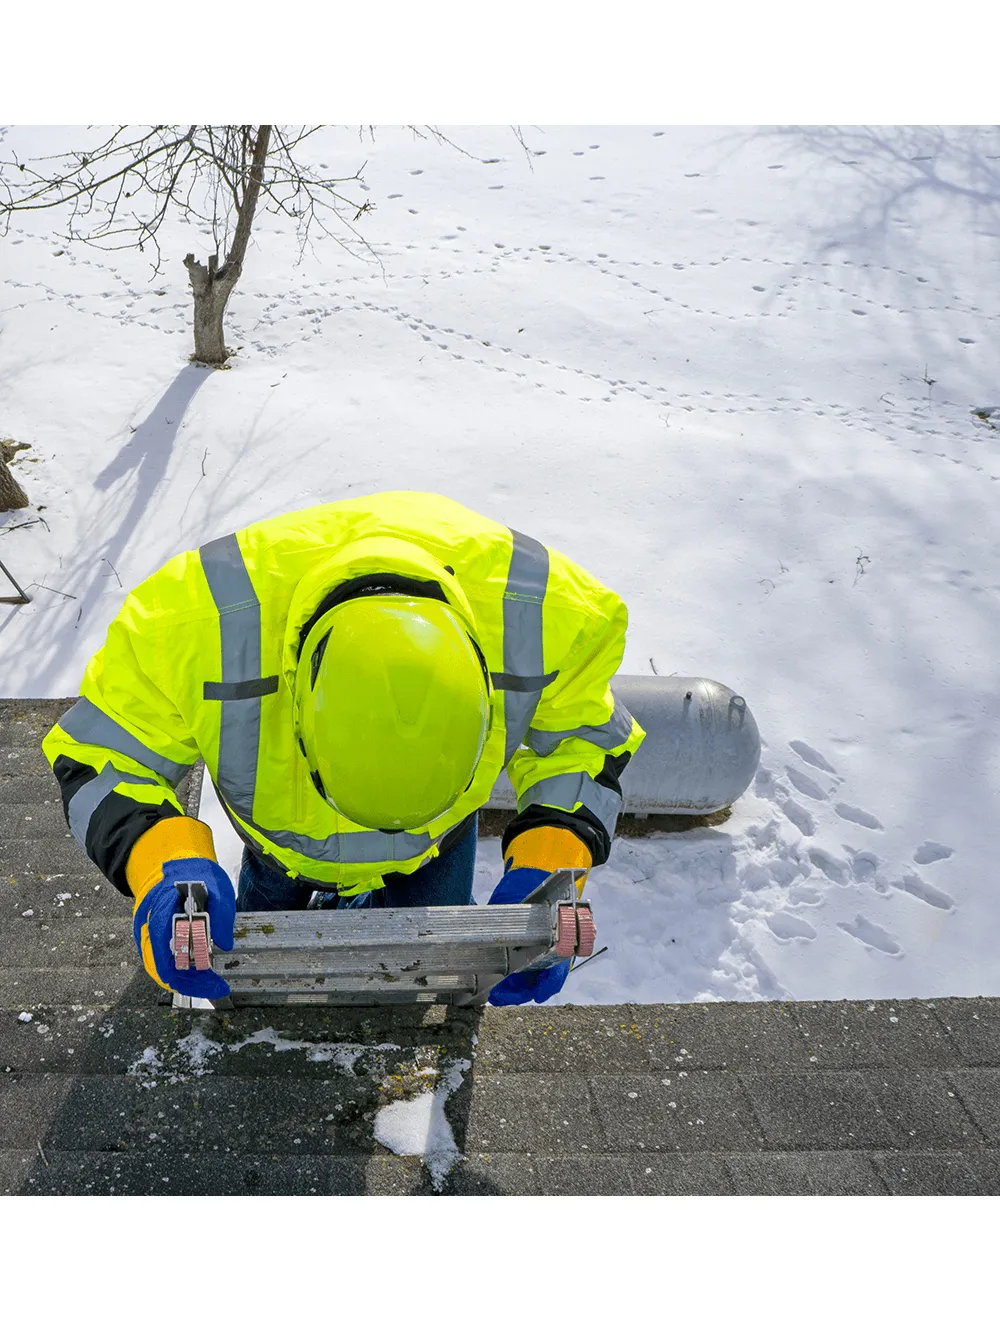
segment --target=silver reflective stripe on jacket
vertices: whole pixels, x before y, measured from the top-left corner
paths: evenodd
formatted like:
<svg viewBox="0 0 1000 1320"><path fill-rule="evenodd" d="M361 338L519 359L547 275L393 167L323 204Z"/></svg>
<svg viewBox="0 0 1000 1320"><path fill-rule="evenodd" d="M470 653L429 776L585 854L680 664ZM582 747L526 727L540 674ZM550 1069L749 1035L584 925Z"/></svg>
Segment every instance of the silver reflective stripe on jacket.
<svg viewBox="0 0 1000 1320"><path fill-rule="evenodd" d="M525 737L540 699L541 691L557 677L557 673L543 674L543 627L542 608L548 581L549 558L546 546L511 528L513 541L511 558L503 603L503 643L504 673L491 675L495 688L503 690L506 735L504 765L508 762Z"/></svg>
<svg viewBox="0 0 1000 1320"><path fill-rule="evenodd" d="M229 811L237 830L246 840L251 838L240 827L244 822L277 847L291 850L313 861L344 864L351 863L387 863L404 861L420 856L436 841L426 834L414 835L404 832L358 831L317 839L291 831L268 829L252 819L248 820L236 813L220 789L223 804ZM258 840L252 839L253 846L259 850L261 846Z"/></svg>
<svg viewBox="0 0 1000 1320"><path fill-rule="evenodd" d="M265 829L255 822L251 822L255 829L277 846L297 852L315 861L333 863L387 863L411 860L428 850L434 841L427 833L416 835L407 832L385 833L378 831L355 831L319 840L290 831Z"/></svg>
<svg viewBox="0 0 1000 1320"><path fill-rule="evenodd" d="M202 546L200 555L208 584L219 612L222 644L222 683L206 685L211 691L249 693L238 697L218 696L222 708L216 785L226 805L235 815L278 847L289 849L315 861L337 863L373 863L405 861L419 856L433 845L429 835L359 831L317 839L290 831L266 829L253 819L253 811L260 740L262 690L278 691L277 682L270 688L261 671L262 652L260 606L234 534Z"/></svg>
<svg viewBox="0 0 1000 1320"><path fill-rule="evenodd" d="M244 683L262 678L260 606L234 533L201 546L200 557L213 600L220 614L222 684ZM260 739L261 711L260 696L222 701L217 779L219 787L236 811L247 819L252 819Z"/></svg>
<svg viewBox="0 0 1000 1320"><path fill-rule="evenodd" d="M578 802L590 810L604 825L610 837L614 837L616 822L623 801L618 793L597 783L585 772L573 772L554 776L538 782L523 793L518 800L518 812L523 812L528 806L537 804L553 806L572 813Z"/></svg>
<svg viewBox="0 0 1000 1320"><path fill-rule="evenodd" d="M116 770L109 762L99 774L74 793L68 804L67 816L71 831L78 844L86 851L87 833L92 816L99 806L118 785L126 783L143 784L159 787L154 781Z"/></svg>
<svg viewBox="0 0 1000 1320"><path fill-rule="evenodd" d="M543 757L549 755L562 740L574 737L583 739L609 752L623 745L630 736L633 722L632 717L622 701L616 697L612 717L602 725L580 726L566 730L555 731L529 730L526 740L532 751Z"/></svg>
<svg viewBox="0 0 1000 1320"><path fill-rule="evenodd" d="M77 741L112 750L127 756L164 777L175 787L191 766L175 762L156 753L85 697L81 697L58 721L59 727Z"/></svg>

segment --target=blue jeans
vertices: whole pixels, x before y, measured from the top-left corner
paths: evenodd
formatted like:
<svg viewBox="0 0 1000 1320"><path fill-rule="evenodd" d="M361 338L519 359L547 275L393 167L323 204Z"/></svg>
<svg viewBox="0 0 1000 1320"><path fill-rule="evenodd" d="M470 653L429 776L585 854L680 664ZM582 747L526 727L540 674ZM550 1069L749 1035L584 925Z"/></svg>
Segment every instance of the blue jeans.
<svg viewBox="0 0 1000 1320"><path fill-rule="evenodd" d="M463 838L442 856L437 857L412 874L389 873L383 876L384 888L366 892L353 898L338 897L334 891L319 890L321 907L397 907L471 905L478 830L477 815ZM245 848L240 869L236 907L238 911L300 910L307 908L314 891L307 881L293 880L273 870Z"/></svg>

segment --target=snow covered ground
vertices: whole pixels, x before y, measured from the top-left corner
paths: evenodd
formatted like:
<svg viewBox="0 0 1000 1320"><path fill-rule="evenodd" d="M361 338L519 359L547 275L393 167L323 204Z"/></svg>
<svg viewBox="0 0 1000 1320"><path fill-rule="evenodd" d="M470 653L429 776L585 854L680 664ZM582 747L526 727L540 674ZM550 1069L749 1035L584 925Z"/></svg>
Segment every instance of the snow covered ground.
<svg viewBox="0 0 1000 1320"><path fill-rule="evenodd" d="M571 976L562 1003L1000 994L1000 902L997 897L1000 684L1000 417L995 292L1000 285L1000 129L526 128L530 159L507 128L448 130L471 157L392 127L371 135L329 130L315 154L348 175L361 165L374 213L361 222L379 263L322 240L297 264L293 234L263 217L228 319L235 367L219 373L190 367L190 297L181 257L206 251L206 236L175 225L163 238L166 266L152 283L146 257L71 246L52 236L50 214L20 220L0 243L0 434L32 444L13 466L45 520L17 531L35 512L0 515L0 556L35 599L0 615L0 691L5 695L71 695L125 593L175 552L286 509L386 489L435 489L563 549L624 596L632 617L623 671L698 674L721 680L746 696L766 742L758 778L723 827L617 843L588 887L605 956ZM63 147L66 131L9 128L0 154L40 155ZM484 900L501 869L498 842L480 844L476 895ZM238 850L220 827L220 856L233 868Z"/></svg>

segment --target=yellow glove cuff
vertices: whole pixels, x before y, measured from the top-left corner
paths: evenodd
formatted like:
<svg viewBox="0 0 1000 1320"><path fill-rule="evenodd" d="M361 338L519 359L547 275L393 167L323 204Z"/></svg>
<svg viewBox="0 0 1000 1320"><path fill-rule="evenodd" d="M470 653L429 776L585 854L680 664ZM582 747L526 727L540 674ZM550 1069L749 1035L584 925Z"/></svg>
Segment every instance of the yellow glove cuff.
<svg viewBox="0 0 1000 1320"><path fill-rule="evenodd" d="M157 972L147 925L143 925L141 932L141 955L145 971L161 988L173 994L171 987L161 980Z"/></svg>
<svg viewBox="0 0 1000 1320"><path fill-rule="evenodd" d="M126 866L126 878L137 905L154 885L163 880L162 869L165 862L186 858L207 858L212 861L217 861L211 830L205 823L192 817L180 816L162 820L141 835L132 848Z"/></svg>
<svg viewBox="0 0 1000 1320"><path fill-rule="evenodd" d="M538 868L551 872L561 869L584 869L589 872L592 862L592 855L586 845L570 830L555 826L540 826L521 833L512 840L504 855L505 861L511 860L514 868L527 867ZM581 896L587 876L577 880L577 891Z"/></svg>

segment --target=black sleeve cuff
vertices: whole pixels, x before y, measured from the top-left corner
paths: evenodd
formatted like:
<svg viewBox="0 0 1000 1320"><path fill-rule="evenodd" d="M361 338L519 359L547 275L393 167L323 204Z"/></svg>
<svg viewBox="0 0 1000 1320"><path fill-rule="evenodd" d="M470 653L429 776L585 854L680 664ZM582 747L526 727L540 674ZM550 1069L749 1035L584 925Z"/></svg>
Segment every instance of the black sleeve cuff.
<svg viewBox="0 0 1000 1320"><path fill-rule="evenodd" d="M132 897L126 878L126 866L132 847L141 835L161 820L181 815L170 803L154 804L138 803L112 791L93 813L87 832L85 853L116 889L126 896ZM62 754L54 762L53 769L61 791L67 822L70 802L77 791L97 777L97 771Z"/></svg>
<svg viewBox="0 0 1000 1320"><path fill-rule="evenodd" d="M544 805L531 805L519 814L507 827L502 838L502 852L506 853L511 842L523 832L541 826L557 826L569 829L590 849L594 866L603 865L609 857L612 838L602 821L588 809L582 805L572 812ZM621 795L619 777L632 755L627 752L616 757L606 756L603 768L595 781Z"/></svg>

